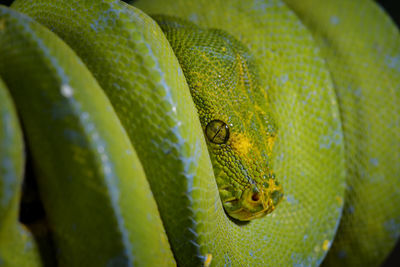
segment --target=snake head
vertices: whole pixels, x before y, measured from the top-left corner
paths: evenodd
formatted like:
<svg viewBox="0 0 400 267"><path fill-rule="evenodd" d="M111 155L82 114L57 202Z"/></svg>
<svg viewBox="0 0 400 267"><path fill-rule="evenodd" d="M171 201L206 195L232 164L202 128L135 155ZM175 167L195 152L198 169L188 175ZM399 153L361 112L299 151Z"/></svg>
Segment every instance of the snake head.
<svg viewBox="0 0 400 267"><path fill-rule="evenodd" d="M259 77L257 66L249 49L233 36L222 30L201 28L191 22L176 18L164 16L159 16L155 18L164 32L180 63L187 82L202 125L222 203L228 215L239 220L246 221L262 217L274 210L283 196L282 186L278 184L273 173L271 164L273 156L272 150L277 136L277 131L273 117L270 110L267 92Z"/></svg>

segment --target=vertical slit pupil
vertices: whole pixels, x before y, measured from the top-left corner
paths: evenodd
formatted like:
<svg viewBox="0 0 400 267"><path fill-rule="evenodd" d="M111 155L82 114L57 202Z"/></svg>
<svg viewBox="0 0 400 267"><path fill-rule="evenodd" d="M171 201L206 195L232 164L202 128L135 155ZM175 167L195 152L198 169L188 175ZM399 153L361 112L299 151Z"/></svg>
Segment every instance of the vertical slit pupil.
<svg viewBox="0 0 400 267"><path fill-rule="evenodd" d="M227 142L229 138L229 129L228 125L224 122L219 120L214 120L207 124L205 131L207 137L210 142L217 144L223 144Z"/></svg>
<svg viewBox="0 0 400 267"><path fill-rule="evenodd" d="M220 132L222 128L220 127L218 127L218 129L215 134L213 138L212 137L212 141L215 141L215 139Z"/></svg>

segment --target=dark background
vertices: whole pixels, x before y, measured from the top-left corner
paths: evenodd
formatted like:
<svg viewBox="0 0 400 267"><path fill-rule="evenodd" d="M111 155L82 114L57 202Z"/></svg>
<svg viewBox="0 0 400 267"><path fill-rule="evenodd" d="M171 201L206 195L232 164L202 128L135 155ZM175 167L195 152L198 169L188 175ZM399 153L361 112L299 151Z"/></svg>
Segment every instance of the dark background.
<svg viewBox="0 0 400 267"><path fill-rule="evenodd" d="M399 28L400 26L400 2L395 0L379 0L381 1L377 1L387 12L392 18ZM383 267L393 267L400 266L400 242L398 241L396 246L395 248L382 266ZM9 5L14 1L12 0L0 0L0 4Z"/></svg>

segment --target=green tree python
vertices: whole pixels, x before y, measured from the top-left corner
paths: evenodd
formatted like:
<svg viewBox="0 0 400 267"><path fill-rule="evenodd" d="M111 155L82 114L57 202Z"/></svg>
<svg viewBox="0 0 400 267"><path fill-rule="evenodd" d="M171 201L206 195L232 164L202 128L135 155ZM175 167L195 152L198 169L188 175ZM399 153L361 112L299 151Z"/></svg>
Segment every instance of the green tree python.
<svg viewBox="0 0 400 267"><path fill-rule="evenodd" d="M0 266L69 266L376 266L382 263L400 236L400 35L390 18L373 1L219 0L179 1L138 0L132 6L117 0L16 0L10 8L0 6L0 208ZM20 223L18 217L26 154L24 147L29 149L52 240L41 239L36 232Z"/></svg>

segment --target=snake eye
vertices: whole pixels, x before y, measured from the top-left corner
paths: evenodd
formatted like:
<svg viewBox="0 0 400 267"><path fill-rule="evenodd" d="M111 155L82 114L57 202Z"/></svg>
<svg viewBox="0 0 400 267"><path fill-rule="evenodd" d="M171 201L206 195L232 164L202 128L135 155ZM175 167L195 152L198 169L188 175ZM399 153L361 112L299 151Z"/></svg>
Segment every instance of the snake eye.
<svg viewBox="0 0 400 267"><path fill-rule="evenodd" d="M217 144L223 144L227 142L229 138L229 129L228 125L224 122L219 120L214 120L207 124L205 132L207 137L210 142Z"/></svg>

